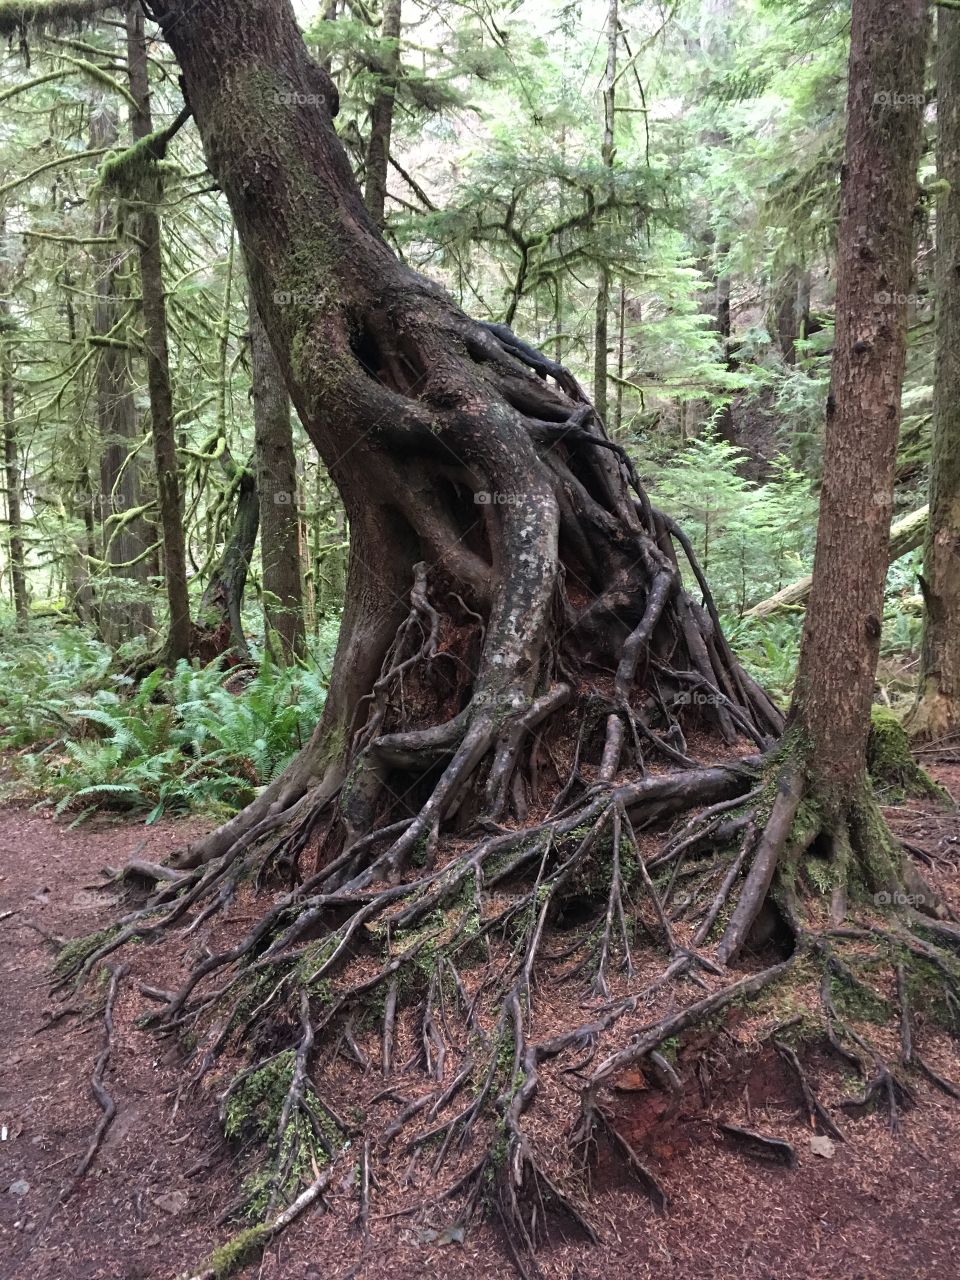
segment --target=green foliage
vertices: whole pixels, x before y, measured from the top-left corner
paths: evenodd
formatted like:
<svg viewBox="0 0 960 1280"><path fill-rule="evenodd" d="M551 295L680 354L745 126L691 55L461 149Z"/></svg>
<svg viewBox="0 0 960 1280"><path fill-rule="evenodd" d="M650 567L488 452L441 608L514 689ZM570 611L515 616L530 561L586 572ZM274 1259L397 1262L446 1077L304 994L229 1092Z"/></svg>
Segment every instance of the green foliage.
<svg viewBox="0 0 960 1280"><path fill-rule="evenodd" d="M277 667L264 653L257 672L238 693L226 687L231 671L181 662L168 679L159 669L135 687L127 678L109 675L109 650L77 632L65 630L44 642L29 640L0 658L2 746L44 743L41 749L14 757L16 775L34 792L54 800L58 811L102 809L146 810L149 823L165 812L214 807L233 809L247 802L258 788L274 778L309 735L322 711L327 680L315 662L301 667Z"/></svg>
<svg viewBox="0 0 960 1280"><path fill-rule="evenodd" d="M808 479L781 457L773 464L770 481L760 485L742 476L745 452L708 430L656 470L653 489L660 504L678 518L694 545L720 610L737 615L809 570L813 547L815 501Z"/></svg>

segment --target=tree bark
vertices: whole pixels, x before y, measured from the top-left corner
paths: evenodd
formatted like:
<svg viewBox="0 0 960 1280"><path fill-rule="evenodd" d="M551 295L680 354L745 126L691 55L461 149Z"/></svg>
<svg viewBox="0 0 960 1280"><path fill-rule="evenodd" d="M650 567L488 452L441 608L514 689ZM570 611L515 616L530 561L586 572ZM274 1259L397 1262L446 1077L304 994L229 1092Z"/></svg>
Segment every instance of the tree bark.
<svg viewBox="0 0 960 1280"><path fill-rule="evenodd" d="M94 254L94 307L91 332L107 342L98 350L96 374L97 420L99 434L102 553L108 567L108 579L99 584L97 614L101 636L113 647L136 635L145 635L153 631L153 612L146 600L130 601L124 578L143 593L149 574L150 529L142 515L131 517L142 505L139 464L131 454L138 435L137 415L129 370L129 352L120 345L126 336L115 332L123 313L117 285L123 257L118 247L97 244ZM118 134L115 114L102 100L96 104L91 116L90 149L115 147ZM110 203L101 199L93 207L93 236L104 238L116 231L116 213Z"/></svg>
<svg viewBox="0 0 960 1280"><path fill-rule="evenodd" d="M918 699L908 726L917 737L940 738L960 731L960 291L960 40L960 12L941 6L937 19L937 165L940 188L936 219L936 289L937 299L930 491L930 514L921 585L925 602L925 611Z"/></svg>
<svg viewBox="0 0 960 1280"><path fill-rule="evenodd" d="M189 656L191 633L185 541L167 335L166 302L163 274L159 205L162 187L158 173L150 166L141 181L137 221L144 329L154 457L157 474L157 494L163 540L164 574L169 612L169 628L164 657L171 663ZM131 109L131 128L135 143L152 134L147 55L142 8L133 1L127 6L126 23L130 93L137 106Z"/></svg>
<svg viewBox="0 0 960 1280"><path fill-rule="evenodd" d="M852 15L846 152L839 231L835 346L827 408L823 482L813 578L791 715L806 739L811 767L823 792L847 803L863 784L870 711L880 642L906 339L906 297L910 282L928 26L925 0L855 0Z"/></svg>
<svg viewBox="0 0 960 1280"><path fill-rule="evenodd" d="M260 510L262 581L266 638L276 659L283 662L303 655L305 642L297 505L297 478L289 397L279 365L251 294L248 310L251 351L252 390L254 411L256 460Z"/></svg>
<svg viewBox="0 0 960 1280"><path fill-rule="evenodd" d="M29 606L25 562L25 548L22 534L21 481L18 434L16 426L14 372L9 335L4 331L10 322L9 306L5 299L0 304L0 409L2 413L4 454L7 536L6 540L12 597L17 625L24 628L29 618Z"/></svg>
<svg viewBox="0 0 960 1280"><path fill-rule="evenodd" d="M602 422L606 422L608 413L608 369L609 317L611 278L608 264L604 260L599 264L594 337L594 378L593 399L597 414ZM603 130L601 152L601 160L604 166L612 169L615 152L615 105L619 11L618 0L608 0L606 23L606 60L603 84Z"/></svg>
<svg viewBox="0 0 960 1280"><path fill-rule="evenodd" d="M0 214L0 420L2 427L4 462L4 491L7 529L5 539L12 600L17 626L25 627L29 618L29 611L22 515L22 485L19 444L16 420L15 364L13 350L13 319L8 292L11 282L7 260L6 219Z"/></svg>
<svg viewBox="0 0 960 1280"><path fill-rule="evenodd" d="M229 482L237 490L234 511L223 552L213 570L202 596L192 634L191 654L208 663L221 655L229 654L236 659L249 660L250 654L242 624L242 605L251 560L255 549L260 517L260 505L256 475L249 467L240 466L225 453L224 466Z"/></svg>
<svg viewBox="0 0 960 1280"><path fill-rule="evenodd" d="M397 83L400 67L401 0L384 0L381 34L380 57L382 66L379 72L376 91L370 114L370 130L366 154L364 199L368 212L378 227L384 227L387 182Z"/></svg>

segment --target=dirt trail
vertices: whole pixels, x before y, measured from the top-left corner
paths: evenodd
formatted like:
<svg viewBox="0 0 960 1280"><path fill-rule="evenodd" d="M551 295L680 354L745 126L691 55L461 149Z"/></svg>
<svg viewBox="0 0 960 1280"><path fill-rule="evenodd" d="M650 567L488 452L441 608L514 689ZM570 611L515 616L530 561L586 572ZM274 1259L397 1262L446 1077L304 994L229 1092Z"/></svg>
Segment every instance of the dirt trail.
<svg viewBox="0 0 960 1280"><path fill-rule="evenodd" d="M216 1221L231 1203L241 1171L219 1134L212 1092L189 1098L174 1115L174 1095L184 1076L166 1042L136 1027L145 1005L136 983L172 986L176 975L158 972L158 953L145 945L129 949L130 972L118 989L114 1046L104 1079L118 1113L89 1172L65 1203L59 1202L102 1114L89 1090L92 1066L102 1046L105 986L91 987L65 1002L81 1012L47 1025L62 1003L50 997L47 979L53 948L31 924L52 935L79 936L108 924L116 904L96 886L105 865L118 866L134 853L159 862L197 823L69 829L33 812L0 808L0 1127L0 1279L8 1280L170 1280L191 1270L235 1229ZM620 1176L598 1176L593 1208L604 1242L594 1249L569 1240L545 1249L540 1260L547 1280L641 1280L668 1275L673 1280L774 1280L946 1280L960 1274L960 1106L926 1087L894 1137L876 1115L841 1120L847 1139L828 1160L815 1155L784 1076L758 1063L748 1078L754 1126L787 1138L796 1146L800 1165L794 1172L751 1163L719 1141L709 1119L718 1112L742 1125L745 1100L724 1094L721 1072L709 1115L700 1104L685 1107L655 1138L659 1172L672 1201L671 1212L662 1218ZM332 1190L328 1213L313 1212L287 1232L260 1262L239 1273L248 1280L332 1280L463 1276L484 1280L513 1274L493 1228L470 1226L462 1242L440 1244L457 1208L432 1204L428 1194L383 1185L372 1199L370 1245L364 1256L355 1224L356 1196L349 1176ZM960 913L960 823L955 815L935 815L927 805L912 805L893 816L904 836L936 856L935 879ZM623 1092L616 1107L626 1123L642 1128L651 1095ZM957 1049L942 1038L928 1047L942 1073L960 1081ZM941 779L956 790L960 769ZM831 1099L826 1067L820 1089Z"/></svg>

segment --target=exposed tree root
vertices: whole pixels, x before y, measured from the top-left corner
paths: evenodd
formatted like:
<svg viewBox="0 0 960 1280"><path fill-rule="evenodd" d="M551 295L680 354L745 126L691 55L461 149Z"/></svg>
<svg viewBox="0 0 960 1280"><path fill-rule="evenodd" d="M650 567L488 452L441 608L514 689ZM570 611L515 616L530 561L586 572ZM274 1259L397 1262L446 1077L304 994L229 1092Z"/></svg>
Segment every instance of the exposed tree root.
<svg viewBox="0 0 960 1280"><path fill-rule="evenodd" d="M86 1150L70 1180L63 1189L60 1196L61 1203L72 1195L92 1164L111 1124L116 1114L116 1104L104 1083L104 1075L110 1060L113 1047L113 1018L114 1006L119 985L128 972L128 965L110 966L109 984L103 1014L104 1034L102 1048L95 1062L91 1079L91 1088L94 1098L100 1107L102 1114Z"/></svg>

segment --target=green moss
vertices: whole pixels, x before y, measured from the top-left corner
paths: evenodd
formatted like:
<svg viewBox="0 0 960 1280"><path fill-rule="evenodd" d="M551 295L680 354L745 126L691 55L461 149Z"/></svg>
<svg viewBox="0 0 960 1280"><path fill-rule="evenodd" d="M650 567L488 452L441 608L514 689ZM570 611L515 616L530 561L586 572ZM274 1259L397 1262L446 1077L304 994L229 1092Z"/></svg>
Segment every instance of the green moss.
<svg viewBox="0 0 960 1280"><path fill-rule="evenodd" d="M849 1020L867 1022L877 1025L885 1025L891 1021L892 1011L888 1002L864 983L833 975L830 980L831 998L839 1013Z"/></svg>
<svg viewBox="0 0 960 1280"><path fill-rule="evenodd" d="M112 926L100 931L69 941L61 948L53 965L53 976L58 979L68 978L80 970L90 957L114 938L119 931L120 926Z"/></svg>
<svg viewBox="0 0 960 1280"><path fill-rule="evenodd" d="M31 3L24 3L20 0L0 0L0 36L10 36L23 29L38 31L45 29L59 30L78 26L107 7L103 0L35 0Z"/></svg>
<svg viewBox="0 0 960 1280"><path fill-rule="evenodd" d="M165 154L167 142L165 130L157 130L141 139L126 149L110 153L101 163L94 190L101 194L114 193L126 196L136 196L146 178L156 176L158 163Z"/></svg>
<svg viewBox="0 0 960 1280"><path fill-rule="evenodd" d="M867 751L868 769L872 780L879 793L887 800L898 802L908 797L926 797L946 801L946 794L915 761L910 751L908 735L897 716L887 708L876 706L871 710L871 723Z"/></svg>
<svg viewBox="0 0 960 1280"><path fill-rule="evenodd" d="M208 1261L201 1270L211 1269L216 1280L224 1280L233 1275L242 1267L257 1258L270 1237L270 1228L264 1225L258 1225L243 1230L212 1252Z"/></svg>

